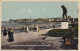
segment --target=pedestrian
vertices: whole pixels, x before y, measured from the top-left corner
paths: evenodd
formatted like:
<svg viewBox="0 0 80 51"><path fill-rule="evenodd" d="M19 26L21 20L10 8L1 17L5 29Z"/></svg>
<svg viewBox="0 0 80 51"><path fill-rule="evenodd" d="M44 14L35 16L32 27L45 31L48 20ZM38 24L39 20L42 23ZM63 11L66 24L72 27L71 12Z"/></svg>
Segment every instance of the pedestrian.
<svg viewBox="0 0 80 51"><path fill-rule="evenodd" d="M54 30L55 29L55 25L53 25Z"/></svg>
<svg viewBox="0 0 80 51"><path fill-rule="evenodd" d="M39 26L38 31L40 31L40 27Z"/></svg>
<svg viewBox="0 0 80 51"><path fill-rule="evenodd" d="M63 20L65 15L67 19L67 10L65 6L63 4L61 7L63 11Z"/></svg>
<svg viewBox="0 0 80 51"><path fill-rule="evenodd" d="M36 28L38 32L38 25Z"/></svg>
<svg viewBox="0 0 80 51"><path fill-rule="evenodd" d="M36 29L36 25L33 26L33 31L37 30Z"/></svg>
<svg viewBox="0 0 80 51"><path fill-rule="evenodd" d="M10 28L8 28L8 40L9 42L13 42L14 40L13 33L14 33L12 29Z"/></svg>
<svg viewBox="0 0 80 51"><path fill-rule="evenodd" d="M29 31L32 31L32 25L29 25Z"/></svg>
<svg viewBox="0 0 80 51"><path fill-rule="evenodd" d="M26 26L26 32L30 31L29 30L28 26L27 28Z"/></svg>
<svg viewBox="0 0 80 51"><path fill-rule="evenodd" d="M27 27L27 32L29 32L29 27Z"/></svg>
<svg viewBox="0 0 80 51"><path fill-rule="evenodd" d="M20 33L22 31L22 27L20 27Z"/></svg>
<svg viewBox="0 0 80 51"><path fill-rule="evenodd" d="M4 27L3 32L3 36L6 36L7 35L7 31L6 27Z"/></svg>
<svg viewBox="0 0 80 51"><path fill-rule="evenodd" d="M22 32L24 32L24 28L25 29L23 25L22 27Z"/></svg>
<svg viewBox="0 0 80 51"><path fill-rule="evenodd" d="M39 27L38 26L38 25L35 26L36 30L37 32Z"/></svg>

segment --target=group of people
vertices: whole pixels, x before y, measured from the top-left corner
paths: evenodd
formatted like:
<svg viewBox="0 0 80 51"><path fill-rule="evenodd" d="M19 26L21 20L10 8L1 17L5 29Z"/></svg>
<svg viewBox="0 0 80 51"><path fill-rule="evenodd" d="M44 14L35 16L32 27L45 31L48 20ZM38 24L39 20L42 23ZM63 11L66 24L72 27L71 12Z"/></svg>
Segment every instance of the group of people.
<svg viewBox="0 0 80 51"><path fill-rule="evenodd" d="M13 30L10 28L6 29L6 27L5 26L3 32L3 36L4 36L8 35L8 40L9 42L13 42L14 40L13 34L14 34Z"/></svg>
<svg viewBox="0 0 80 51"><path fill-rule="evenodd" d="M8 36L8 40L9 42L13 42L14 40L14 36L13 35L16 30L17 29L15 29L4 27L2 33L3 31L3 36L9 35ZM19 30L22 32L24 32L28 33L30 29L31 30L32 29L27 26L27 27L22 26ZM32 27L33 31L40 31L40 28L39 27L34 25L33 29Z"/></svg>
<svg viewBox="0 0 80 51"><path fill-rule="evenodd" d="M27 27L29 26L25 27L23 26L19 29L23 32L27 32L32 31L40 31L40 28L38 26L34 25L33 27Z"/></svg>
<svg viewBox="0 0 80 51"><path fill-rule="evenodd" d="M34 25L33 28L34 32L36 29L36 31L40 31L40 28L39 27Z"/></svg>
<svg viewBox="0 0 80 51"><path fill-rule="evenodd" d="M23 25L20 29L23 33L24 31L27 32L29 31L29 27L23 27Z"/></svg>

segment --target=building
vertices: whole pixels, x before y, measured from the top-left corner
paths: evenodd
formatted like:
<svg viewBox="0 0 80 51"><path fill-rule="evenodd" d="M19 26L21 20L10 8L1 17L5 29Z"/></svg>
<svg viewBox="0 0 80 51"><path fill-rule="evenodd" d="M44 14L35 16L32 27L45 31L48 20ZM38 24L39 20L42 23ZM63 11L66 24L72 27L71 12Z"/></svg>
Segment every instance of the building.
<svg viewBox="0 0 80 51"><path fill-rule="evenodd" d="M68 22L56 22L58 23L54 25L55 27L55 29L68 29L69 25L68 27Z"/></svg>
<svg viewBox="0 0 80 51"><path fill-rule="evenodd" d="M51 22L55 21L53 20L55 19L51 18Z"/></svg>
<svg viewBox="0 0 80 51"><path fill-rule="evenodd" d="M12 19L10 19L9 22L16 22Z"/></svg>
<svg viewBox="0 0 80 51"><path fill-rule="evenodd" d="M33 21L35 22L43 22L43 19L42 18L38 18Z"/></svg>
<svg viewBox="0 0 80 51"><path fill-rule="evenodd" d="M23 19L22 22L27 22L29 20L27 19Z"/></svg>
<svg viewBox="0 0 80 51"><path fill-rule="evenodd" d="M47 19L43 19L43 22L51 22L51 19L49 18L45 18Z"/></svg>
<svg viewBox="0 0 80 51"><path fill-rule="evenodd" d="M15 22L22 22L24 20L20 19L16 19L18 20L15 20Z"/></svg>

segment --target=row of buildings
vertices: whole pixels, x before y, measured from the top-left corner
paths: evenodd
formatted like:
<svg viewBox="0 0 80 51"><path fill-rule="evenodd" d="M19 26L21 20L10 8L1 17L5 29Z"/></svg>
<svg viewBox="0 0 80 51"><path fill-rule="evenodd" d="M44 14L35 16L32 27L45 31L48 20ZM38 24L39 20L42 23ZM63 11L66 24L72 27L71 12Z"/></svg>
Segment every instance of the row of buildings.
<svg viewBox="0 0 80 51"><path fill-rule="evenodd" d="M45 19L39 18L35 19L18 19L14 20L10 19L9 22L50 22L55 21L56 18L47 18Z"/></svg>
<svg viewBox="0 0 80 51"><path fill-rule="evenodd" d="M51 22L60 21L58 22L62 21L74 22L78 22L78 18L71 18L71 16L68 16L68 19L64 19L64 21L63 18L47 18L43 19L43 18L31 19L32 18L28 19L15 19L17 20L10 19L9 22Z"/></svg>

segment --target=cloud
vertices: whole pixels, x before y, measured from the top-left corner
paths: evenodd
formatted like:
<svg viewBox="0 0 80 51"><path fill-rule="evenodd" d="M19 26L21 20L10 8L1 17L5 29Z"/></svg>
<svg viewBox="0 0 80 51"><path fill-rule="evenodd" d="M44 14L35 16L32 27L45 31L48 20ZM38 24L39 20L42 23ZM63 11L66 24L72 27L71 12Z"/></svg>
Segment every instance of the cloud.
<svg viewBox="0 0 80 51"><path fill-rule="evenodd" d="M19 11L18 12L18 13L27 12L31 13L33 11L30 9L26 9L24 8Z"/></svg>
<svg viewBox="0 0 80 51"><path fill-rule="evenodd" d="M44 11L47 9L43 8L41 9Z"/></svg>
<svg viewBox="0 0 80 51"><path fill-rule="evenodd" d="M19 13L25 12L28 11L24 8L20 10L17 12Z"/></svg>
<svg viewBox="0 0 80 51"><path fill-rule="evenodd" d="M32 10L30 9L26 10L29 12L32 12Z"/></svg>
<svg viewBox="0 0 80 51"><path fill-rule="evenodd" d="M26 9L22 9L23 12L28 11Z"/></svg>

